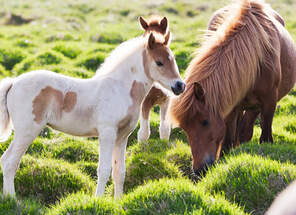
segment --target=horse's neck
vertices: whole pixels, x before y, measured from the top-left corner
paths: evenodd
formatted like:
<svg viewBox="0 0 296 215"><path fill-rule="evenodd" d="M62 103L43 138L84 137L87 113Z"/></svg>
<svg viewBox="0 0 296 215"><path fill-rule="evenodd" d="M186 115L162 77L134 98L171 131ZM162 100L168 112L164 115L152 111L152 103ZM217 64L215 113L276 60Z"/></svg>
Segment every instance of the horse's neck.
<svg viewBox="0 0 296 215"><path fill-rule="evenodd" d="M109 72L105 73L105 71L101 71L102 76L101 74L100 76L100 71L98 71L99 76L94 76L98 78L103 77L113 78L111 79L116 80L122 83L126 86L131 87L136 80L137 83L141 83L143 84L145 89L145 93L147 94L151 88L153 84L153 81L147 77L144 71L144 65L143 58L142 54L144 50L143 48L139 48L139 49L135 51L136 52L132 54L126 58Z"/></svg>

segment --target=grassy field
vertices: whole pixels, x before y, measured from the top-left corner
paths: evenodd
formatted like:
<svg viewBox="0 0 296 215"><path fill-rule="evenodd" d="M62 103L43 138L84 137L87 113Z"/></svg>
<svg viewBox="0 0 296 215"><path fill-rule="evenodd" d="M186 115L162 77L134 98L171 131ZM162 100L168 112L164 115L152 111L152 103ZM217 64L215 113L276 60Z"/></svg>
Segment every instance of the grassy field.
<svg viewBox="0 0 296 215"><path fill-rule="evenodd" d="M48 128L35 140L22 160L15 181L18 200L4 198L0 195L0 214L145 214L250 214L261 215L267 210L275 196L296 178L296 91L293 91L278 104L273 124L274 144L258 144L260 130L257 124L253 140L233 150L208 171L206 175L196 180L191 169L191 154L185 134L179 129L174 129L169 142L159 140L158 134L159 110L157 106L152 113L152 135L148 143L136 143L136 130L130 137L127 152L127 171L124 197L118 203L112 200L113 184L109 181L104 198L93 198L97 179L96 172L98 157L98 142L96 138L79 138L63 134ZM160 14L168 17L173 35L172 48L182 75L192 57L192 53L199 47L210 16L217 9L231 1L208 0L132 1L115 0L109 1L77 0L28 0L24 1L12 0L0 0L0 77L14 76L36 69L46 69L71 76L83 78L91 77L110 52L123 41L142 34L137 19L140 15L147 17L151 14ZM286 20L287 28L296 41L296 18L295 14L296 0L267 0ZM6 142L0 144L0 155L5 151L13 137ZM0 189L2 190L2 172L0 172Z"/></svg>

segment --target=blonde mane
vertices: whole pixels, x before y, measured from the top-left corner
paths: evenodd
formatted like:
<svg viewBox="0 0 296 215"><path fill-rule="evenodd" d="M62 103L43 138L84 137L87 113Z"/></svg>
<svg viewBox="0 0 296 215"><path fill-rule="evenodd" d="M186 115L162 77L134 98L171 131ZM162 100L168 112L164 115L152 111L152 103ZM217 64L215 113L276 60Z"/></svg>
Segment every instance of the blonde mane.
<svg viewBox="0 0 296 215"><path fill-rule="evenodd" d="M110 54L105 60L103 64L98 68L96 72L96 76L98 76L106 74L112 72L117 67L126 59L132 54L136 51L142 48L144 48L145 43L147 42L147 38L141 37L137 37L135 38L134 38L124 42L114 49Z"/></svg>
<svg viewBox="0 0 296 215"><path fill-rule="evenodd" d="M194 83L198 82L203 88L205 92L205 104L207 108L212 114L222 116L229 111L230 108L238 104L244 98L246 94L253 86L260 71L260 66L263 61L265 66L272 67L265 59L273 50L271 38L275 31L269 16L265 11L266 4L261 1L251 0L243 0L234 3L229 11L222 14L222 18L218 20L217 27L217 31L212 32L208 31L206 35L206 39L202 46L198 51L196 56L191 62L186 72L186 80L187 90L180 96L172 101L171 112L172 120L177 124L186 119L191 119L197 111L196 100L194 93Z"/></svg>

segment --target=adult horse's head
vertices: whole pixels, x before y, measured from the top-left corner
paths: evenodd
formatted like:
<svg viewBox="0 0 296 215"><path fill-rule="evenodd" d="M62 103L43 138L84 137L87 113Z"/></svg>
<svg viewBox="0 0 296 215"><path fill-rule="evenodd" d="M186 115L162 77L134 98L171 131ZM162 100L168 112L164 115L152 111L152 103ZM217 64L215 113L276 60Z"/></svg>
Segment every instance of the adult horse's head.
<svg viewBox="0 0 296 215"><path fill-rule="evenodd" d="M194 172L198 174L209 166L211 166L220 155L221 146L225 133L226 126L224 121L220 115L212 112L208 105L209 101L207 99L206 92L199 82L192 83L187 83L187 89L181 98L177 98L173 100L171 109L173 120L186 132L192 153L193 163L192 163Z"/></svg>
<svg viewBox="0 0 296 215"><path fill-rule="evenodd" d="M181 78L179 72L174 56L172 52L169 47L170 34L169 32L165 35L155 33L151 33L145 37L147 41L143 54L143 58L144 70L147 77L153 81L158 83L165 88L171 91L176 95L181 94L185 89L185 84Z"/></svg>

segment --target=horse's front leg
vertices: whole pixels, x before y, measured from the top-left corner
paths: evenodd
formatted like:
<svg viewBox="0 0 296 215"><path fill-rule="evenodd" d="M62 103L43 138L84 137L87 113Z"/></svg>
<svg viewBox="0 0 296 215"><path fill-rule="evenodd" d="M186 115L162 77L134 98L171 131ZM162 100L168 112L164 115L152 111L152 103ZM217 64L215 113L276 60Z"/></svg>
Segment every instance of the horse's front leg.
<svg viewBox="0 0 296 215"><path fill-rule="evenodd" d="M98 183L96 191L96 196L100 196L104 194L106 184L110 176L111 168L112 157L112 153L115 143L117 136L117 131L116 127L108 127L100 126L102 127L98 129L99 135L99 143L100 147L99 154L99 164L97 172L98 172Z"/></svg>
<svg viewBox="0 0 296 215"><path fill-rule="evenodd" d="M236 107L230 114L227 118L226 121L226 133L224 139L222 148L224 152L227 152L232 148L239 146L240 142L239 141L238 135L239 135L238 129L240 121L241 121L243 111L242 110L240 107Z"/></svg>
<svg viewBox="0 0 296 215"><path fill-rule="evenodd" d="M171 124L168 115L169 101L169 97L161 104L160 105L160 125L159 129L160 139L165 139L169 140L171 129Z"/></svg>
<svg viewBox="0 0 296 215"><path fill-rule="evenodd" d="M268 142L273 143L272 130L272 123L274 114L276 107L276 98L273 97L275 97L274 95L271 99L262 105L261 118L261 123L260 121L262 132L260 138L260 143L264 142Z"/></svg>
<svg viewBox="0 0 296 215"><path fill-rule="evenodd" d="M248 142L252 139L255 122L260 112L259 110L247 110L244 114L240 124L239 125L239 138L241 143Z"/></svg>
<svg viewBox="0 0 296 215"><path fill-rule="evenodd" d="M125 154L127 142L128 138L126 137L121 140L117 141L114 147L113 153L112 156L112 162L113 168L112 175L115 187L114 190L115 190L115 194L114 196L115 200L120 198L123 193L123 189L125 177Z"/></svg>

